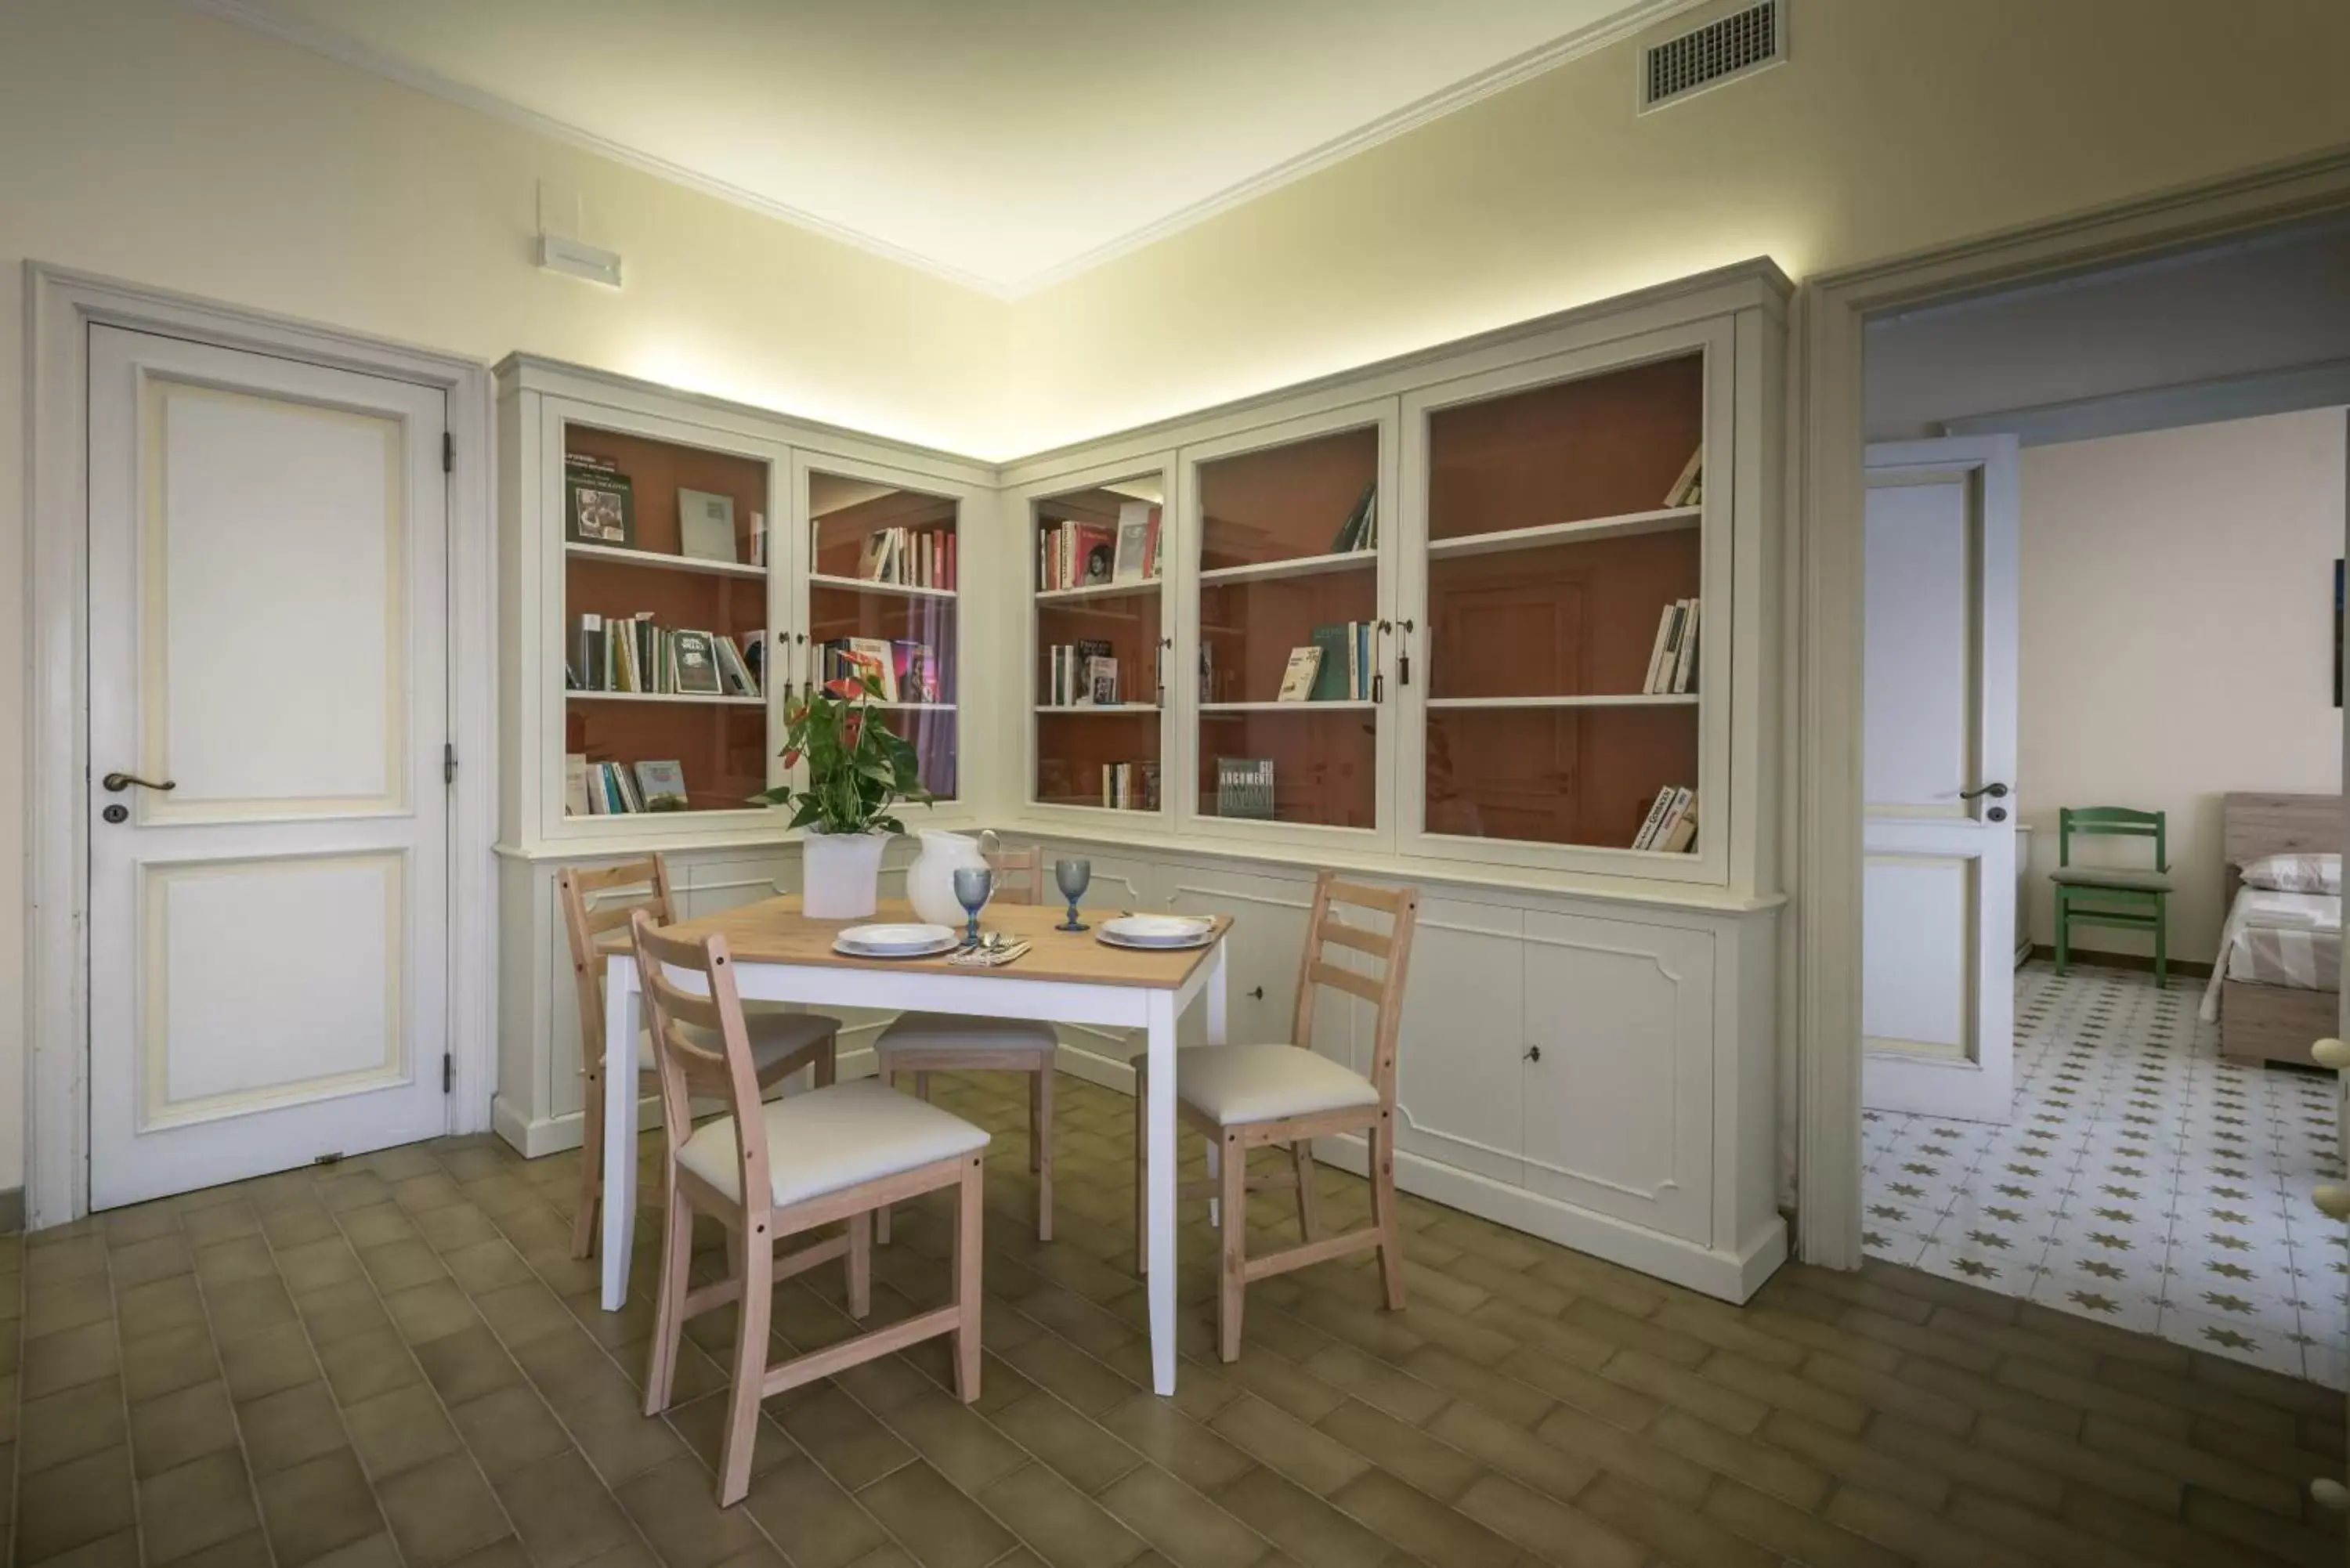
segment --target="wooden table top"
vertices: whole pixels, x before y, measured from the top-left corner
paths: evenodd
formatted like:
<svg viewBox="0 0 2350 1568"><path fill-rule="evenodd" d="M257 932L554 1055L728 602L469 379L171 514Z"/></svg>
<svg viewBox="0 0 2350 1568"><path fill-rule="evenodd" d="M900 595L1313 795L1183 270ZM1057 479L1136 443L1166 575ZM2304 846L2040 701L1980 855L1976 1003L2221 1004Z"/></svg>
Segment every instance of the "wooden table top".
<svg viewBox="0 0 2350 1568"><path fill-rule="evenodd" d="M722 934L734 961L743 963L784 963L886 972L908 970L978 977L1165 989L1180 988L1213 951L1212 945L1167 952L1113 948L1095 940L1105 915L1088 914L1089 931L1071 934L1053 929L1066 916L1064 906L991 904L983 912L982 929L1031 942L1030 951L1009 964L993 967L954 965L944 959L886 960L854 958L832 950L838 932L856 925L918 921L920 918L902 900L882 900L873 915L852 920L817 921L801 914L798 896L787 896L740 906L714 915L680 922L673 932L689 939ZM1232 917L1220 915L1213 919L1219 939L1231 929Z"/></svg>

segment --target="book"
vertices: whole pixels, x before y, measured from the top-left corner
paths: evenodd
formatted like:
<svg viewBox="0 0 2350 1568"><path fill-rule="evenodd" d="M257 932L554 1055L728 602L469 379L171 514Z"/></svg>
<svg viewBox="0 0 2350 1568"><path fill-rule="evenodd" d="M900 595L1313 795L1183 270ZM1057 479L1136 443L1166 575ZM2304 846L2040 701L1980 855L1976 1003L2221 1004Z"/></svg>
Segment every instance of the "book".
<svg viewBox="0 0 2350 1568"><path fill-rule="evenodd" d="M566 458L567 537L575 542L624 548L634 547L633 491L630 480L611 461L571 452Z"/></svg>
<svg viewBox="0 0 2350 1568"><path fill-rule="evenodd" d="M1632 849L1644 850L1648 848L1672 806L1676 787L1669 784L1661 787L1652 801L1631 844Z"/></svg>
<svg viewBox="0 0 2350 1568"><path fill-rule="evenodd" d="M1698 828L1698 819L1695 791L1682 791L1687 798L1671 822L1651 846L1669 853L1686 853L1693 848Z"/></svg>
<svg viewBox="0 0 2350 1568"><path fill-rule="evenodd" d="M564 794L566 815L584 816L593 814L589 798L588 761L584 753L567 753L565 757Z"/></svg>
<svg viewBox="0 0 2350 1568"><path fill-rule="evenodd" d="M738 561L733 497L681 487L677 493L681 533L680 555L688 557L732 563Z"/></svg>
<svg viewBox="0 0 2350 1568"><path fill-rule="evenodd" d="M1121 583L1144 581L1149 575L1149 560L1157 508L1143 501L1128 501L1121 504L1113 569L1113 580Z"/></svg>
<svg viewBox="0 0 2350 1568"><path fill-rule="evenodd" d="M1700 624L1700 600L1693 597L1685 601L1686 609L1672 673L1666 690L1674 693L1686 693L1694 690L1697 670L1696 659Z"/></svg>
<svg viewBox="0 0 2350 1568"><path fill-rule="evenodd" d="M595 613L581 613L573 618L573 659L577 675L577 684L581 690L598 691L607 690L607 669L604 653L604 618Z"/></svg>
<svg viewBox="0 0 2350 1568"><path fill-rule="evenodd" d="M1330 549L1331 554L1355 553L1374 546L1376 540L1372 521L1376 509L1376 481L1374 479L1343 519Z"/></svg>
<svg viewBox="0 0 2350 1568"><path fill-rule="evenodd" d="M751 565L761 567L766 566L768 543L765 519L763 513L754 510L750 515L751 548Z"/></svg>
<svg viewBox="0 0 2350 1568"><path fill-rule="evenodd" d="M1660 609L1655 636L1641 690L1645 693L1655 693L1669 639L1674 618L1673 606L1668 604Z"/></svg>
<svg viewBox="0 0 2350 1568"><path fill-rule="evenodd" d="M1351 623L1316 626L1309 633L1309 639L1320 652L1319 665L1307 701L1326 701L1351 699L1357 669L1356 629L1359 623Z"/></svg>
<svg viewBox="0 0 2350 1568"><path fill-rule="evenodd" d="M1666 608L1665 638L1661 653L1644 690L1651 694L1669 691L1671 676L1678 664L1681 638L1686 626L1689 600L1677 600Z"/></svg>
<svg viewBox="0 0 2350 1568"><path fill-rule="evenodd" d="M1107 584L1114 580L1118 532L1106 525L1090 524L1074 524L1071 545L1074 554L1067 580L1069 586Z"/></svg>
<svg viewBox="0 0 2350 1568"><path fill-rule="evenodd" d="M699 630L679 630L668 634L666 640L667 689L681 694L713 695L725 694L712 634Z"/></svg>
<svg viewBox="0 0 2350 1568"><path fill-rule="evenodd" d="M644 810L650 812L681 811L688 809L688 800L681 763L673 760L639 761L632 766Z"/></svg>
<svg viewBox="0 0 2350 1568"><path fill-rule="evenodd" d="M1678 508L1700 504L1702 500L1703 449L1701 444L1691 454L1663 499L1662 505L1667 508Z"/></svg>
<svg viewBox="0 0 2350 1568"><path fill-rule="evenodd" d="M832 679L847 678L875 701L892 702L897 701L895 652L887 639L850 638L827 645L837 649L841 661ZM865 685L868 676L873 686Z"/></svg>
<svg viewBox="0 0 2350 1568"><path fill-rule="evenodd" d="M741 645L741 658L751 682L751 695L763 695L766 679L765 660L766 648L766 633L764 628L743 634Z"/></svg>
<svg viewBox="0 0 2350 1568"><path fill-rule="evenodd" d="M932 649L925 643L910 639L896 639L891 643L894 682L898 701L935 704L943 701L938 662Z"/></svg>
<svg viewBox="0 0 2350 1568"><path fill-rule="evenodd" d="M1118 661L1115 657L1098 655L1087 659L1085 677L1091 704L1101 707L1120 705Z"/></svg>
<svg viewBox="0 0 2350 1568"><path fill-rule="evenodd" d="M1149 510L1148 523L1148 535L1143 575L1146 579L1155 579L1160 575L1159 561L1162 508L1153 504Z"/></svg>
<svg viewBox="0 0 2350 1568"><path fill-rule="evenodd" d="M1309 645L1292 649L1275 700L1281 702L1303 702L1308 701L1314 690L1325 653L1320 647Z"/></svg>
<svg viewBox="0 0 2350 1568"><path fill-rule="evenodd" d="M724 694L759 698L763 693L743 656L732 639L723 636L712 638L712 644Z"/></svg>
<svg viewBox="0 0 2350 1568"><path fill-rule="evenodd" d="M1270 820L1274 816L1274 762L1270 759L1246 759L1218 757L1216 766L1218 816L1236 819Z"/></svg>

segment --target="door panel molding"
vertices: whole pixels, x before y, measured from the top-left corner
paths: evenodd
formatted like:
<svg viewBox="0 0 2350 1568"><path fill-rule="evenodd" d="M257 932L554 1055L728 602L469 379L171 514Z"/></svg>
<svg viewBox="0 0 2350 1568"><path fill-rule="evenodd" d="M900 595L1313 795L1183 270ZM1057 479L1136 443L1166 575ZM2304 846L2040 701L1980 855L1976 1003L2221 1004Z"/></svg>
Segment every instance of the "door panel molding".
<svg viewBox="0 0 2350 1568"><path fill-rule="evenodd" d="M89 329L105 325L398 380L442 391L454 443L447 476L448 731L460 763L448 802L447 1037L452 1060L452 1131L486 1131L494 1077L496 909L491 847L495 836L495 651L491 376L481 362L362 334L27 261L30 687L27 713L28 808L26 1139L26 1226L36 1229L79 1218L89 1206L88 677L88 478L86 465Z"/></svg>

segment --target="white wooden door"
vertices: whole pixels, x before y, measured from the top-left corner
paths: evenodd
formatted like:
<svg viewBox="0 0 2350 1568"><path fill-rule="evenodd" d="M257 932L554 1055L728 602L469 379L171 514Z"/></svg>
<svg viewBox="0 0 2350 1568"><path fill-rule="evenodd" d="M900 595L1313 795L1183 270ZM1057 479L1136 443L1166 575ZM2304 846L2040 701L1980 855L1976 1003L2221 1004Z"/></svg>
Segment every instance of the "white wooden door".
<svg viewBox="0 0 2350 1568"><path fill-rule="evenodd" d="M445 1127L446 736L444 396L441 389L101 326L91 330L89 364L90 1194L100 1209L436 1135Z"/></svg>
<svg viewBox="0 0 2350 1568"><path fill-rule="evenodd" d="M2017 602L2017 466L2014 437L1991 436L1871 446L1865 523L1866 581L1863 950L1864 1104L1876 1108L2002 1123L2010 1117L2012 1085Z"/></svg>

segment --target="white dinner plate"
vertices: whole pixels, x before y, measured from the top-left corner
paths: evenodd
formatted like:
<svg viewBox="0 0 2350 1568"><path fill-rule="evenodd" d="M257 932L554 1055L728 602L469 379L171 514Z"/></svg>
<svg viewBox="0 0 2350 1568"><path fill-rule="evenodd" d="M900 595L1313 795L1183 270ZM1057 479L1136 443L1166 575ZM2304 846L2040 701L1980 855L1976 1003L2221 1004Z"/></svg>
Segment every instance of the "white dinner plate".
<svg viewBox="0 0 2350 1568"><path fill-rule="evenodd" d="M952 943L960 940L955 930L943 925L924 923L867 924L847 929L837 934L836 949L871 954L898 954L935 950L942 943Z"/></svg>
<svg viewBox="0 0 2350 1568"><path fill-rule="evenodd" d="M1200 945L1212 935L1213 922L1206 918L1152 915L1124 915L1102 923L1103 938L1118 945L1136 947L1188 947Z"/></svg>
<svg viewBox="0 0 2350 1568"><path fill-rule="evenodd" d="M957 950L962 945L961 939L951 937L934 944L919 948L894 948L881 949L853 946L837 939L832 950L844 956L879 961L930 958Z"/></svg>
<svg viewBox="0 0 2350 1568"><path fill-rule="evenodd" d="M1169 951L1199 949L1213 945L1215 938L1212 930L1202 932L1188 940L1178 941L1139 941L1120 940L1104 929L1097 933L1097 940L1104 945L1138 951Z"/></svg>

